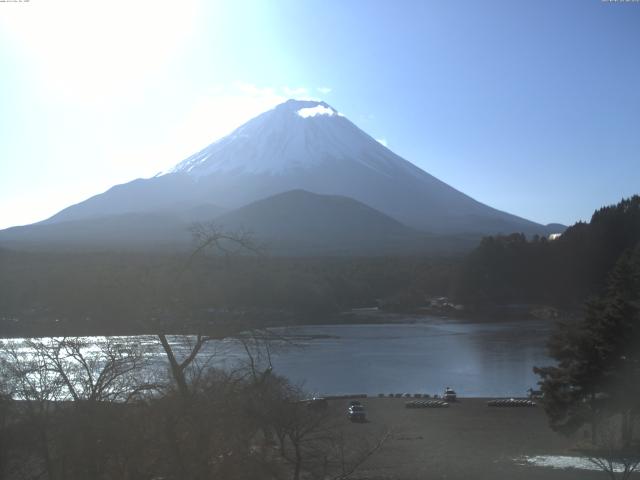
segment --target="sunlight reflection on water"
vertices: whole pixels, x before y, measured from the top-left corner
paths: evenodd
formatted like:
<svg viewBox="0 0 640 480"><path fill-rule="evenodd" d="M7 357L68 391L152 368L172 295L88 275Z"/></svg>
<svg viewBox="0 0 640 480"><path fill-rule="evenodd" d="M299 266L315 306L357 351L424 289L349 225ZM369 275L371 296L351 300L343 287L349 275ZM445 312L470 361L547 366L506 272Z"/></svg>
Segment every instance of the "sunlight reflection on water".
<svg viewBox="0 0 640 480"><path fill-rule="evenodd" d="M451 385L463 396L493 397L498 396L525 396L527 388L536 386L537 377L532 372L533 366L550 364L544 347L551 327L543 322L521 321L517 322L470 323L426 317L417 322L409 324L325 325L275 328L275 332L293 340L293 344L273 349L272 360L275 372L284 375L314 394L363 393L441 393L444 386ZM234 339L210 341L203 350L199 358L208 360L211 365L228 369L237 367L247 360L242 346ZM154 369L166 369L164 353L157 337L145 335L134 337L111 337L126 342L131 340L144 347ZM169 340L179 356L187 354L186 342L190 337L170 336ZM22 338L4 341L14 345L24 354L29 355ZM84 337L95 351L105 337Z"/></svg>

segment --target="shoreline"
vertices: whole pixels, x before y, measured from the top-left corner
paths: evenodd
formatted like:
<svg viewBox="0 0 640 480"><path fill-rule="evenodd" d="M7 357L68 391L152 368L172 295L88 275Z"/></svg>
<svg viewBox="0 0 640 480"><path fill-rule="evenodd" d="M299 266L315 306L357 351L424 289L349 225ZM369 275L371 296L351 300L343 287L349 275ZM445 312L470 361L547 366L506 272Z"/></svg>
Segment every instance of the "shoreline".
<svg viewBox="0 0 640 480"><path fill-rule="evenodd" d="M7 333L0 333L0 339L59 337L126 336L158 335L159 330L168 335L196 335L198 330L204 335L209 335L216 338L226 338L247 330L256 329L332 325L393 324L406 324L421 323L421 319L437 319L445 322L449 321L475 324L494 323L507 323L513 321L538 322L547 322L551 325L559 321L570 321L580 316L581 312L577 309L560 310L550 306L533 305L503 306L498 305L478 310L448 310L425 308L402 311L383 310L376 307L353 308L349 310L319 315L302 314L298 315L291 312L266 312L263 318L254 321L253 316L261 317L253 312L249 317L242 315L226 314L222 318L199 325L195 324L168 326L164 325L157 329L152 326L134 326L129 329L103 327L97 328L75 327L64 324L48 324L37 327L25 328L22 333L17 329ZM540 311L554 314L531 314ZM42 330L35 335L33 330ZM273 316L280 317L280 321L276 320Z"/></svg>
<svg viewBox="0 0 640 480"><path fill-rule="evenodd" d="M55 337L131 337L156 336L160 333L170 336L188 336L205 335L217 340L238 336L245 332L253 330L280 330L313 327L380 325L407 325L435 323L441 324L456 323L476 325L489 324L507 324L511 322L542 323L551 326L556 322L534 317L525 318L517 315L502 316L472 315L447 315L429 312L393 312L369 309L363 310L355 309L312 319L306 318L300 321L277 323L257 324L249 323L241 324L236 328L232 328L234 322L226 322L220 325L206 325L200 330L187 328L165 329L161 332L154 329L128 329L115 331L107 329L98 329L94 331L83 330L72 332L66 329L59 331L48 329L40 334L19 333L11 334L0 334L0 340L33 339ZM293 334L284 336L293 338L316 339L335 338L335 335L317 334Z"/></svg>

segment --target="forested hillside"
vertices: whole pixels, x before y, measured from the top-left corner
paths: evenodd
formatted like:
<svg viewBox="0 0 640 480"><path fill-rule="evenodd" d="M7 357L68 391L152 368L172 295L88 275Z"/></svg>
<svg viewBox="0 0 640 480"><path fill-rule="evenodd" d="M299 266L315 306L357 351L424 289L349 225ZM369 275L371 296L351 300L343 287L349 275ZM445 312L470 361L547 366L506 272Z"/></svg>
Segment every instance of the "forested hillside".
<svg viewBox="0 0 640 480"><path fill-rule="evenodd" d="M179 332L200 330L203 324L220 330L220 323L229 322L236 330L242 322L244 326L312 321L329 322L331 315L351 308L376 305L378 301L408 299L411 304L423 304L427 295L439 296L448 294L457 267L456 259L415 257L293 258L258 256L199 256L190 260L187 255L136 254L112 252L90 253L46 253L0 251L0 335L22 335L143 333L161 330Z"/></svg>
<svg viewBox="0 0 640 480"><path fill-rule="evenodd" d="M593 215L589 223L580 222L571 227L559 238L551 241L537 236L529 240L522 234L484 238L479 246L467 257L460 270L457 282L457 296L465 302L478 303L498 303L543 302L566 305L579 305L588 297L597 293L603 288L608 273L622 254L640 243L640 196L636 195L617 204L599 209Z"/></svg>

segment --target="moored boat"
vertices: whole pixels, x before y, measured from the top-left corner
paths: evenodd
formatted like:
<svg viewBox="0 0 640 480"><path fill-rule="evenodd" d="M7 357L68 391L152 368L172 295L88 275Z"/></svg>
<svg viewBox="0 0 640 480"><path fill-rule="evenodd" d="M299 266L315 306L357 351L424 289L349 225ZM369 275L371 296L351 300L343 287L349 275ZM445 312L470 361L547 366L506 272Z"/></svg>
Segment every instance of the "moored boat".
<svg viewBox="0 0 640 480"><path fill-rule="evenodd" d="M457 395L455 391L450 387L446 387L444 391L443 398L445 401L450 402L455 402L457 398Z"/></svg>

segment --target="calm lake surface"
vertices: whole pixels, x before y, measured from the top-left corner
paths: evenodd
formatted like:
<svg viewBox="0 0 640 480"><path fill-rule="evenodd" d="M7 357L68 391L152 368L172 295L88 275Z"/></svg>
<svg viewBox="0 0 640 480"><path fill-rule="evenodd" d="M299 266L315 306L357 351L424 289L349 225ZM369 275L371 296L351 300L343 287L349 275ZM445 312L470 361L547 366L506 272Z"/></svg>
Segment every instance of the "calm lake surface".
<svg viewBox="0 0 640 480"><path fill-rule="evenodd" d="M481 323L442 319L435 317L414 318L415 323L336 325L293 327L273 329L277 333L293 340L292 344L272 349L271 359L275 372L287 377L310 393L316 395L363 393L374 395L380 393L441 393L445 386L451 386L462 396L494 397L499 396L524 396L528 388L536 386L537 379L532 371L532 367L551 364L546 354L545 344L552 327L548 322L526 321ZM231 369L247 360L242 346L235 340L209 342L201 354L202 359L210 357L213 365ZM148 345L155 369L166 368L163 351L154 336L140 336L134 340ZM171 337L178 356L182 337Z"/></svg>
<svg viewBox="0 0 640 480"><path fill-rule="evenodd" d="M308 391L319 394L358 393L441 393L445 386L452 386L461 396L524 396L528 388L536 386L537 379L532 370L533 366L550 365L545 346L551 328L547 322L471 323L444 321L434 318L425 318L414 324L341 325L304 327L296 328L295 334L328 337L306 340L303 348L287 350L273 357L273 364L276 371L305 386Z"/></svg>

